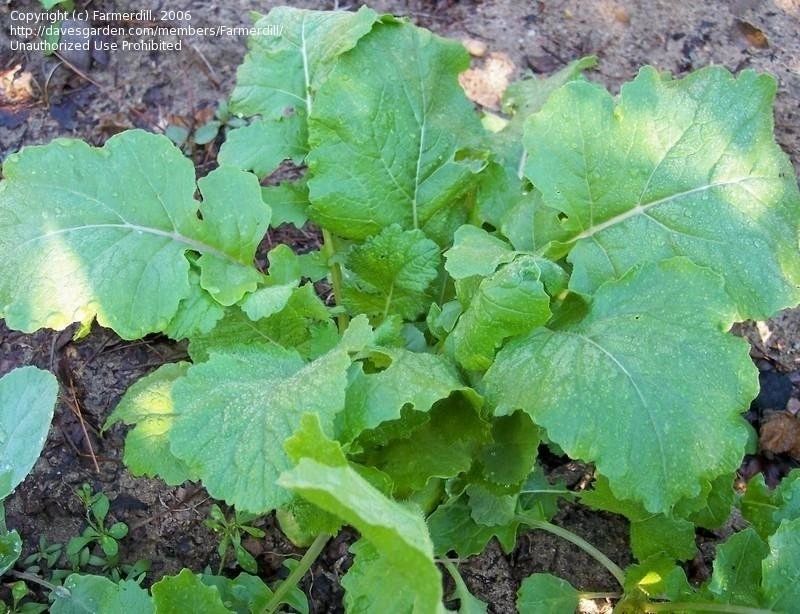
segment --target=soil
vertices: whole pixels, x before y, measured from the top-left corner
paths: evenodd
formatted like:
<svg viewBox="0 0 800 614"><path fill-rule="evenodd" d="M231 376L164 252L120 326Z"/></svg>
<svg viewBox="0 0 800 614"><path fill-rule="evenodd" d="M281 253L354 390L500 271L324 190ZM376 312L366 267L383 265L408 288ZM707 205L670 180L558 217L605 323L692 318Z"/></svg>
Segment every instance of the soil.
<svg viewBox="0 0 800 614"><path fill-rule="evenodd" d="M588 76L615 91L646 62L678 75L714 62L735 70L750 68L773 73L780 84L775 110L777 140L800 167L800 36L799 0L741 0L682 3L653 0L577 0L517 1L381 0L372 4L376 9L404 15L442 35L471 40L476 69L490 72L496 66L514 76L530 71L546 75L581 55L597 54L600 66ZM85 481L109 495L113 518L130 524L131 534L121 542L124 561L151 560L148 582L186 566L196 570L218 565L215 536L203 525L210 502L203 490L192 486L171 488L156 480L131 477L121 463L124 430L116 426L101 436L98 431L126 388L143 374L186 355L182 347L157 337L129 343L96 326L86 339L72 342L70 332L41 331L31 335L10 331L0 323L0 376L19 365L34 364L57 372L64 391L46 447L33 472L7 502L8 525L19 530L29 549L43 534L49 542L65 543L85 526L82 507L73 492ZM59 136L76 136L98 145L123 128L138 127L162 133L170 124L192 129L207 121L230 90L245 49L244 39L233 37L186 39L182 52L134 52L68 58L78 72L38 53L10 52L9 14L13 9L39 10L37 1L0 3L0 159L26 145L43 143ZM505 555L495 543L462 566L467 585L496 612L511 612L520 580L533 572L551 571L585 590L615 590L613 578L577 548L550 535L536 532L520 536L515 551ZM800 311L790 310L767 322L742 324L737 330L752 342L754 355L768 391L747 415L756 427L771 409L797 413L800 376ZM627 526L621 518L565 504L555 521L589 540L621 565L629 564ZM330 543L306 580L314 612L341 612L339 579L350 563L347 547L354 537L345 532ZM191 9L193 25L246 25L250 9L265 12L275 3L255 0L208 1L175 0L169 9ZM278 578L284 557L296 552L267 517L267 539L247 542L266 580ZM763 453L749 459L745 467L772 468L773 479L798 463L790 458ZM717 535L699 537L702 554L686 568L692 580L703 580ZM217 143L187 148L202 176L214 165ZM584 469L554 458L548 468L575 483L583 478ZM92 7L110 10L161 8L157 0L141 0L134 8L121 1L95 2ZM305 246L315 241L307 232L271 237ZM18 67L16 89L2 86L3 73ZM293 6L331 9L333 2L287 2ZM79 9L90 2L78 0Z"/></svg>

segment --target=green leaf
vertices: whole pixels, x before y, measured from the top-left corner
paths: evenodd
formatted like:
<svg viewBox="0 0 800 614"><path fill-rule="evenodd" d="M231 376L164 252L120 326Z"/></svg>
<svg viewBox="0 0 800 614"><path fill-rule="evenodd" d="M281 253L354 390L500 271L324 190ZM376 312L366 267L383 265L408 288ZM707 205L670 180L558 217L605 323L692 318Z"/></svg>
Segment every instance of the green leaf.
<svg viewBox="0 0 800 614"><path fill-rule="evenodd" d="M473 520L479 524L489 526L503 526L514 522L516 514L517 496L512 494L499 494L488 487L480 484L470 484L466 489L470 507L470 514Z"/></svg>
<svg viewBox="0 0 800 614"><path fill-rule="evenodd" d="M223 605L220 592L215 586L210 586L204 583L200 576L194 574L188 569L183 569L178 575L165 577L153 585L151 590L156 614L183 614L187 612L196 612L206 614L226 614L232 611Z"/></svg>
<svg viewBox="0 0 800 614"><path fill-rule="evenodd" d="M492 442L481 451L479 458L483 467L483 473L488 479L497 484L513 484L522 482L530 473L534 466L540 440L540 431L533 423L528 415L523 412L517 412L509 416L501 416L494 419L492 425Z"/></svg>
<svg viewBox="0 0 800 614"><path fill-rule="evenodd" d="M309 118L311 219L345 238L364 239L397 222L405 229L420 229L442 246L450 242L453 230L466 220L463 198L476 182L476 173L486 165L482 155L474 151L484 130L458 82L457 75L469 66L469 56L460 44L442 39L407 22L380 23L350 52L343 55L319 92Z"/></svg>
<svg viewBox="0 0 800 614"><path fill-rule="evenodd" d="M185 255L187 251L200 253L201 286L222 304L234 304L246 291L255 289L260 273L252 266L255 250L266 230L270 213L262 199L256 177L229 167L217 169L195 183L193 164L164 137L133 129L110 138L102 148L94 148L81 141L58 139L46 146L30 147L8 157L3 167L4 180L0 186L0 313L12 328L29 332L44 327L60 329L96 315L99 323L127 339L139 338L150 332L164 330L176 314L180 301L190 296L189 263ZM198 187L203 196L202 221L197 214L199 203L192 198Z"/></svg>
<svg viewBox="0 0 800 614"><path fill-rule="evenodd" d="M479 524L473 519L466 495L462 495L453 499L438 507L427 519L436 554L440 556L445 556L451 551L455 551L459 557L464 558L481 553L492 538L496 536L505 552L511 552L515 546L518 523L514 522L508 525L498 525L490 526Z"/></svg>
<svg viewBox="0 0 800 614"><path fill-rule="evenodd" d="M184 462L173 455L170 450L170 434L175 421L175 411L173 395L173 388L176 382L187 373L191 363L185 362L163 365L153 372L137 381L130 387L106 422L104 430L119 421L129 425L136 425L126 436L123 461L134 476L161 477L167 484L175 486L181 484L187 480L196 479L196 475Z"/></svg>
<svg viewBox="0 0 800 614"><path fill-rule="evenodd" d="M287 108L310 111L315 94L330 72L339 55L354 47L361 37L370 31L379 16L373 10L363 7L357 12L337 11L312 11L279 6L255 22L254 27L265 33L252 36L248 41L249 52L238 69L236 86L231 94L231 111L240 115L260 115L267 119L280 118Z"/></svg>
<svg viewBox="0 0 800 614"><path fill-rule="evenodd" d="M0 378L0 501L9 495L25 478L34 466L44 446L52 419L58 391L58 384L53 374L31 366L16 369Z"/></svg>
<svg viewBox="0 0 800 614"><path fill-rule="evenodd" d="M703 505L698 509L694 510L688 515L688 519L696 525L711 530L721 528L730 516L735 499L735 492L733 488L733 480L731 475L722 475L710 484L710 490Z"/></svg>
<svg viewBox="0 0 800 614"><path fill-rule="evenodd" d="M347 255L346 266L353 276L347 276L342 301L354 313L365 313L369 315L381 315L384 319L390 314L396 313L408 320L413 320L429 307L432 300L427 291L431 283L437 276L440 260L439 247L419 230L404 231L394 223L360 245L354 246Z"/></svg>
<svg viewBox="0 0 800 614"><path fill-rule="evenodd" d="M552 95L539 113L531 117L525 128L525 146L537 154L528 158L525 173L542 193L546 204L567 215L562 226L570 232L552 251L560 255L571 249L569 260L575 265L570 287L582 292L593 292L606 280L618 278L634 265L680 254L722 275L737 308L736 320L761 319L800 301L800 252L797 248L800 199L792 166L773 138L772 104L777 87L774 78L745 69L735 79L726 69L715 65L678 80L645 66L635 80L623 86L617 103L605 89L587 82L570 82Z"/></svg>
<svg viewBox="0 0 800 614"><path fill-rule="evenodd" d="M488 277L482 280L465 311L461 316L452 334L456 358L463 367L472 370L486 370L491 364L496 350L506 338L528 332L545 323L550 317L550 298L545 291L541 278L541 271L534 257L522 255Z"/></svg>
<svg viewBox="0 0 800 614"><path fill-rule="evenodd" d="M469 394L453 365L441 356L413 352L400 348L383 348L371 350L372 360L385 367L380 372L364 372L364 365L360 362L351 373L351 380L347 390L345 409L336 417L337 437L349 443L365 430L374 429L383 423L401 418L401 409L410 405L418 412L427 412L435 402L446 398L456 390Z"/></svg>
<svg viewBox="0 0 800 614"><path fill-rule="evenodd" d="M579 593L570 583L549 573L538 573L527 577L523 580L517 595L517 608L520 614L573 614L579 605Z"/></svg>
<svg viewBox="0 0 800 614"><path fill-rule="evenodd" d="M216 139L222 123L216 120L212 120L199 127L194 133L194 142L198 145L205 145Z"/></svg>
<svg viewBox="0 0 800 614"><path fill-rule="evenodd" d="M637 565L632 565L625 569L625 584L624 589L626 595L643 595L649 599L658 598L680 601L691 599L694 594L694 590L689 583L683 569L675 564L674 558L664 555L660 555L651 558Z"/></svg>
<svg viewBox="0 0 800 614"><path fill-rule="evenodd" d="M271 175L284 160L290 160L295 164L301 164L308 151L306 117L300 113L293 114L270 120L258 120L247 126L229 131L218 155L218 160L221 165L229 165L245 171L251 171L261 178Z"/></svg>
<svg viewBox="0 0 800 614"><path fill-rule="evenodd" d="M256 321L279 312L285 308L299 284L301 275L299 258L288 245L279 245L268 252L269 266L269 274L265 282L265 286L248 295L241 303L241 307L251 320Z"/></svg>
<svg viewBox="0 0 800 614"><path fill-rule="evenodd" d="M756 372L749 358L747 344L726 334L731 322L730 304L719 277L679 257L637 269L598 290L582 319L567 318L512 341L500 352L485 378L486 394L500 416L523 408L571 457L595 463L618 498L640 501L650 513L668 512L680 499L697 497L704 482L733 471L739 464L747 438L747 427L739 415L757 392ZM536 382L536 386L519 386L520 382Z"/></svg>
<svg viewBox="0 0 800 614"><path fill-rule="evenodd" d="M218 576L204 574L199 577L202 583L217 589L223 604L228 610L241 614L257 614L264 611L273 593L265 583L258 577L242 573L234 579Z"/></svg>
<svg viewBox="0 0 800 614"><path fill-rule="evenodd" d="M305 182L284 182L276 186L270 186L262 188L262 198L272 210L271 226L275 227L285 223L291 224L298 228L302 228L307 221L308 197L308 190Z"/></svg>
<svg viewBox="0 0 800 614"><path fill-rule="evenodd" d="M770 553L767 545L751 527L734 534L716 548L716 557L713 564L713 572L708 588L718 602L752 606L759 606L761 600L760 589L762 574L762 560Z"/></svg>
<svg viewBox="0 0 800 614"><path fill-rule="evenodd" d="M776 611L793 612L800 601L800 518L782 521L776 532L769 539L769 555L762 561L762 589L764 598L763 605Z"/></svg>
<svg viewBox="0 0 800 614"><path fill-rule="evenodd" d="M15 563L21 555L22 551L22 541L20 536L15 529L7 533L4 529L0 534L0 576L13 567Z"/></svg>
<svg viewBox="0 0 800 614"><path fill-rule="evenodd" d="M150 614L155 612L154 604L147 592L136 583L130 580L121 581L116 583L107 578L99 576L71 574L64 583L64 590L54 591L55 599L49 611L53 614L104 614L110 612L133 612L144 614Z"/></svg>
<svg viewBox="0 0 800 614"><path fill-rule="evenodd" d="M458 394L438 403L429 413L430 419L402 439L396 439L374 450L368 451L359 461L379 469L391 477L395 486L395 494L399 497L409 496L413 491L421 490L431 477L450 478L469 469L477 453L489 438L489 427L478 414L468 399Z"/></svg>
<svg viewBox="0 0 800 614"><path fill-rule="evenodd" d="M777 488L770 490L765 483L763 474L759 473L748 482L745 492L740 501L742 514L752 525L762 538L766 539L776 531L782 520L792 520L800 518L800 470L794 469L782 479Z"/></svg>
<svg viewBox="0 0 800 614"><path fill-rule="evenodd" d="M372 557L368 555L370 562L366 567L368 578L375 579L374 573L383 569L390 573L381 574L381 590L376 592L374 582L364 583L364 577L357 578L362 569L360 564L354 579L343 579L342 584L349 593L346 597L349 612L376 611L369 606L376 597L383 603L391 597L399 604L411 602L411 611L437 612L441 606L442 592L441 577L433 560L433 547L424 521L421 515L387 498L349 467L331 467L305 457L294 469L284 472L279 479L279 484L299 494L321 508L335 515L358 530L364 540L370 542ZM376 553L380 553L380 563L373 558Z"/></svg>
<svg viewBox="0 0 800 614"><path fill-rule="evenodd" d="M455 232L453 246L445 254L446 259L445 268L454 279L463 279L475 275L484 277L493 274L498 266L512 261L516 255L512 248L504 241L490 234L481 228L470 225L463 225Z"/></svg>
<svg viewBox="0 0 800 614"><path fill-rule="evenodd" d="M209 333L225 315L225 309L207 292L200 286L200 274L193 266L189 272L189 283L190 287L188 296L180 301L177 312L163 332L173 339L179 340Z"/></svg>
<svg viewBox="0 0 800 614"><path fill-rule="evenodd" d="M287 502L290 494L275 486L275 481L282 471L290 467L290 462L281 444L295 432L304 413L316 413L324 429L331 431L335 414L343 408L350 359L345 349L337 348L310 363L305 363L297 353L274 346L254 346L211 354L208 362L191 367L186 376L174 384L173 395L177 417L170 435L171 451L195 470L212 497L224 500L238 509L255 513L266 512Z"/></svg>
<svg viewBox="0 0 800 614"><path fill-rule="evenodd" d="M472 594L464 581L455 564L451 563L445 563L445 566L453 579L455 586L454 594L451 597L459 600L459 614L486 614L488 608L487 604L476 597Z"/></svg>

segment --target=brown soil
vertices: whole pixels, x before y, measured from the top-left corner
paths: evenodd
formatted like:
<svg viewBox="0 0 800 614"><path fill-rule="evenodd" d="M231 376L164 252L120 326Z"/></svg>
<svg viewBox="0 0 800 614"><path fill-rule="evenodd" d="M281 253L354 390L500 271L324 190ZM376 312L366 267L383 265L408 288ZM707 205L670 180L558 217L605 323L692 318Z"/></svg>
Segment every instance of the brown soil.
<svg viewBox="0 0 800 614"><path fill-rule="evenodd" d="M489 55L500 53L515 66L515 75L530 70L543 75L582 55L594 53L601 59L598 70L589 76L615 90L645 62L679 75L712 62L734 69L753 68L775 74L780 85L776 109L776 136L796 165L800 164L800 136L797 101L800 95L800 9L799 0L743 0L679 3L655 0L549 0L545 2L417 0L379 0L374 8L405 15L440 34L485 42ZM69 335L44 331L29 335L10 331L0 323L0 376L20 365L33 364L56 371L65 391L44 452L33 472L7 503L8 524L20 530L29 548L44 534L49 542L64 542L80 532L85 520L74 490L87 481L112 499L111 515L133 527L122 543L124 561L151 560L150 581L185 566L198 570L217 563L214 535L203 525L209 503L204 491L190 486L171 488L156 480L132 478L121 463L123 432L119 426L100 437L98 430L128 385L157 366L183 356L183 349L160 338L125 343L107 330L95 329L84 341L72 342ZM192 128L203 123L232 86L236 68L245 52L244 40L232 37L185 40L183 52L119 53L106 58L72 58L89 80L39 54L10 52L8 24L12 9L38 10L35 0L0 3L0 73L18 65L32 77L30 86L17 101L0 100L0 159L25 145L44 143L58 136L75 136L99 144L123 128L138 127L160 132L173 123ZM519 581L532 572L551 571L588 590L614 590L613 580L589 558L568 543L538 532L521 536L513 554L504 555L495 544L462 566L468 585L497 612L511 612ZM790 310L762 326L744 326L762 366L788 376L793 397L797 397L800 336L798 311ZM621 565L629 564L626 523L619 518L566 505L556 520L591 541ZM340 611L341 591L337 581L349 564L347 545L352 537L346 533L330 543L304 587L311 590L313 612ZM274 3L250 0L224 2L183 0L169 3L171 9L191 9L193 26L247 24L249 10L267 11ZM285 556L295 551L266 518L267 540L249 542L265 579L276 579ZM201 175L213 165L216 144L191 149ZM128 2L93 2L93 9L129 10ZM699 558L689 570L695 579L702 579L705 560ZM287 2L307 8L332 8L332 2ZM157 9L161 2L141 0L135 7ZM89 451L78 413L86 424L93 450ZM706 555L713 550L713 535L702 548ZM550 468L569 474L569 466L557 467ZM100 471L95 469L91 454L96 456ZM762 407L753 418L757 424Z"/></svg>

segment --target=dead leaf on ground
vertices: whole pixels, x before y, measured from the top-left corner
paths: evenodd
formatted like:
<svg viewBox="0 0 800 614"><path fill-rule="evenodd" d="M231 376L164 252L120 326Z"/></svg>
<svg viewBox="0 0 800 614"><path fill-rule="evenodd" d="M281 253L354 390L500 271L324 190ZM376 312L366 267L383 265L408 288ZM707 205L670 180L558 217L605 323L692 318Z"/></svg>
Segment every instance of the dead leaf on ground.
<svg viewBox="0 0 800 614"><path fill-rule="evenodd" d="M0 103L13 104L23 104L34 100L33 79L32 74L27 71L22 71L22 65L18 64L5 71L0 71Z"/></svg>
<svg viewBox="0 0 800 614"><path fill-rule="evenodd" d="M507 54L500 52L490 52L480 66L469 69L459 76L459 81L467 96L471 100L485 107L496 110L500 108L500 103L503 93L510 83L510 79L515 70L515 65Z"/></svg>
<svg viewBox="0 0 800 614"><path fill-rule="evenodd" d="M736 22L736 29L748 46L759 49L764 49L769 47L769 43L767 37L763 31L755 26L746 21L737 19Z"/></svg>
<svg viewBox="0 0 800 614"><path fill-rule="evenodd" d="M770 415L761 426L759 441L761 449L776 454L788 453L792 458L800 460L800 419L786 412L777 412Z"/></svg>

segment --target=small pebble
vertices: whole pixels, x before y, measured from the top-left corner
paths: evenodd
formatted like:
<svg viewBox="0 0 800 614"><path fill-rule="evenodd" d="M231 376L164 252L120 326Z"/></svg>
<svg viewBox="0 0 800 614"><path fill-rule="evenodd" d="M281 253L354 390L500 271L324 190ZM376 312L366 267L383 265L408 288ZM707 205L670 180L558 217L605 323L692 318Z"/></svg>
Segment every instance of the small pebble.
<svg viewBox="0 0 800 614"><path fill-rule="evenodd" d="M487 45L485 42L472 38L462 39L462 43L470 55L474 57L482 57L486 54L487 50Z"/></svg>

